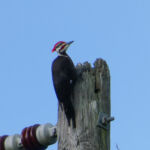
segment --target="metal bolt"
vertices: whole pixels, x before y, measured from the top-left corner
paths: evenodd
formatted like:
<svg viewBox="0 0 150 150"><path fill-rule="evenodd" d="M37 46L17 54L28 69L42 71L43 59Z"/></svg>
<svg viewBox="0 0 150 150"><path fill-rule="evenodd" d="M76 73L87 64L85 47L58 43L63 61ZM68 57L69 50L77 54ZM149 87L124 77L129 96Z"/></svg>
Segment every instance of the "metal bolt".
<svg viewBox="0 0 150 150"><path fill-rule="evenodd" d="M110 117L108 114L104 113L100 113L98 119L97 127L98 127L108 130L109 126L109 123L115 119L114 117Z"/></svg>
<svg viewBox="0 0 150 150"><path fill-rule="evenodd" d="M106 116L108 117L104 116L102 119L102 124L107 124L114 120L114 117L110 117Z"/></svg>

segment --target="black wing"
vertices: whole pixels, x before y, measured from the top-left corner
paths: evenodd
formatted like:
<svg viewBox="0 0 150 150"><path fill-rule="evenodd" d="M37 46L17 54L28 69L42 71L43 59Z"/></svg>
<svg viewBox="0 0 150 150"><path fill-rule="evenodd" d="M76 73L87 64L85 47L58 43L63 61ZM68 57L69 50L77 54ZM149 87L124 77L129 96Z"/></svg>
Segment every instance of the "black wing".
<svg viewBox="0 0 150 150"><path fill-rule="evenodd" d="M69 57L66 57L58 56L54 61L52 65L52 73L54 86L59 102L61 102L66 103L64 102L69 100L67 99L70 99L71 90L74 83L77 77L77 75L75 67L72 61Z"/></svg>

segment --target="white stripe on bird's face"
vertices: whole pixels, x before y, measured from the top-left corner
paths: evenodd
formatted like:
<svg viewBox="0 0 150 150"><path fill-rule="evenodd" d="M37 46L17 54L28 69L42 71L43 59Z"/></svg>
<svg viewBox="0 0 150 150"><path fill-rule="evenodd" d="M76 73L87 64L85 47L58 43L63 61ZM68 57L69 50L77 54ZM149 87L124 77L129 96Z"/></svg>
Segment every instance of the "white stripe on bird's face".
<svg viewBox="0 0 150 150"><path fill-rule="evenodd" d="M57 53L60 54L64 53L67 49L68 49L69 45L65 43L61 44L58 48L56 48Z"/></svg>
<svg viewBox="0 0 150 150"><path fill-rule="evenodd" d="M65 45L65 43L61 43L57 45L56 48L56 52L60 52L61 48Z"/></svg>

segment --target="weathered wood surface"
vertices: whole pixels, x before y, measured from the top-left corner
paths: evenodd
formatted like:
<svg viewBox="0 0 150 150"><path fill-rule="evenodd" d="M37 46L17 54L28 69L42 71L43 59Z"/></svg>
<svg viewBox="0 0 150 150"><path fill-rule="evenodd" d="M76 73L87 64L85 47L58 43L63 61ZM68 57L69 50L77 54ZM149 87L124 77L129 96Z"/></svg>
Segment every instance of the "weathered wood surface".
<svg viewBox="0 0 150 150"><path fill-rule="evenodd" d="M67 121L64 112L63 113L59 107L58 118L58 126L57 130L58 136L58 150L110 150L110 126L108 131L97 127L96 128L99 112L103 112L108 114L109 116L110 114L110 75L108 67L105 61L101 59L97 59L94 64L94 65L93 69L88 62L81 64L77 65L77 71L81 74L76 83L72 99L74 107L75 107L76 119L76 126L75 130L72 126L68 127Z"/></svg>

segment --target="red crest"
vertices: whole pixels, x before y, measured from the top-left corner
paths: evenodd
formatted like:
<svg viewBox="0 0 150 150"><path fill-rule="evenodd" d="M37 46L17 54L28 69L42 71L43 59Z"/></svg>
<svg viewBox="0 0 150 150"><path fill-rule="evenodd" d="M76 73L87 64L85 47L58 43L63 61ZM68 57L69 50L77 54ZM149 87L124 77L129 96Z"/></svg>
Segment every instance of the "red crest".
<svg viewBox="0 0 150 150"><path fill-rule="evenodd" d="M59 44L67 43L63 41L60 41L55 44L53 50L52 48L52 52L56 51L57 46L61 45Z"/></svg>

